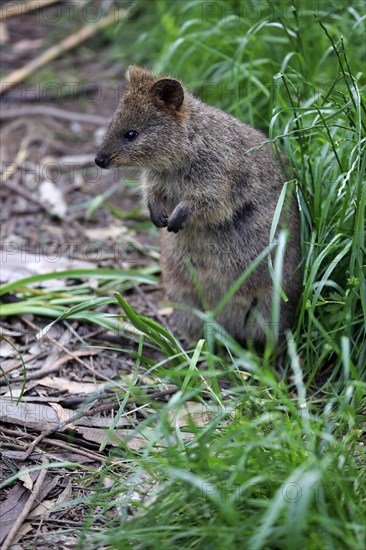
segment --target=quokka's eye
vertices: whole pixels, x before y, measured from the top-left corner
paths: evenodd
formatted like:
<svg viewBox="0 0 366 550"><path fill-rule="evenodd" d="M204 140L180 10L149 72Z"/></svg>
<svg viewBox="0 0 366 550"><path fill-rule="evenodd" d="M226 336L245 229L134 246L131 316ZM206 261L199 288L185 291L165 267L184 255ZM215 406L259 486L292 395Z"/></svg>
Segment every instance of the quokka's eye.
<svg viewBox="0 0 366 550"><path fill-rule="evenodd" d="M128 141L132 141L136 139L138 135L138 132L134 130L129 130L131 131L127 131L124 135L124 138Z"/></svg>

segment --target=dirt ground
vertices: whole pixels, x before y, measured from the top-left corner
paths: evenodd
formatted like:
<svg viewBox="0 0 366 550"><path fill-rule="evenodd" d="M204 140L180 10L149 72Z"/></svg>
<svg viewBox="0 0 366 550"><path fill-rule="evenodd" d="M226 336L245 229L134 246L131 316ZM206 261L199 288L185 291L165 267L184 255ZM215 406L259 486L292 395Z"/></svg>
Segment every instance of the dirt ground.
<svg viewBox="0 0 366 550"><path fill-rule="evenodd" d="M118 81L122 78L123 68L102 57L98 59L92 45L86 43L53 62L52 70L57 76L57 84L41 84L37 75L1 97L1 161L3 177L1 188L1 284L36 274L82 267L98 267L121 269L149 266L159 276L157 235L140 203L138 188L122 181L137 175L99 171L94 165L95 153L118 100ZM9 544L11 534L12 548L72 548L85 518L85 505L80 503L66 509L56 508L64 502L82 497L94 489L93 481L83 482L86 472L99 471L114 445L119 445L137 421L146 415L135 402L128 403L129 418L116 421L116 433L121 440L108 440L102 451L100 447L120 405L114 396L116 387L123 393L130 381L135 364L131 351L136 350L136 343L97 326L73 321L59 322L42 339L36 339L36 333L52 320L25 312L21 315L0 317L1 344L0 405L1 481L6 481L21 470L46 463L59 463L58 467L22 474L1 491L0 544ZM31 16L21 23L16 16L3 23L2 71L6 76L39 55L55 32L62 34L66 30L51 28L45 23L34 25ZM161 321L168 309L162 306L163 294L159 284L136 286L126 291L129 303L141 313ZM159 379L151 380L142 366L137 381L153 399L166 400L175 389ZM43 292L67 284L66 280L40 287ZM11 292L2 298L4 303L16 303L17 297ZM24 383L24 367L27 371L25 390L20 404L16 404ZM121 308L110 303L102 310L117 313ZM65 462L82 464L87 469L64 467ZM133 448L139 448L141 441L133 439L127 443ZM65 88L71 97L61 98ZM121 460L121 474L126 471ZM104 192L106 201L100 199Z"/></svg>

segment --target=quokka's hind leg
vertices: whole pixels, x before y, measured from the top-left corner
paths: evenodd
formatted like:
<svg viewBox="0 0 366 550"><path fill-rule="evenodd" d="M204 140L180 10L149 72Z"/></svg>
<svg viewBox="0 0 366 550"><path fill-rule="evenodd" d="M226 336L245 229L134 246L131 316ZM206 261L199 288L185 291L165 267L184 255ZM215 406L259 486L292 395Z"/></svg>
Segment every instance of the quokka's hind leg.
<svg viewBox="0 0 366 550"><path fill-rule="evenodd" d="M192 311L195 310L202 311L202 306L198 297L194 291L178 289L175 288L168 290L168 298L175 306L169 322L173 329L176 329L190 339L198 340L202 335L203 320Z"/></svg>
<svg viewBox="0 0 366 550"><path fill-rule="evenodd" d="M197 316L193 313L186 309L174 309L174 311L170 319L171 319L170 324L180 332L188 338L193 340L197 340L201 338L203 333L203 321Z"/></svg>
<svg viewBox="0 0 366 550"><path fill-rule="evenodd" d="M296 305L295 300L288 296L288 302L284 302L281 298L279 319L272 320L273 299L271 294L253 306L247 318L244 331L244 337L246 342L251 341L256 346L262 349L268 344L273 346L277 349L282 348L286 338L285 334L288 329L292 329L295 321Z"/></svg>

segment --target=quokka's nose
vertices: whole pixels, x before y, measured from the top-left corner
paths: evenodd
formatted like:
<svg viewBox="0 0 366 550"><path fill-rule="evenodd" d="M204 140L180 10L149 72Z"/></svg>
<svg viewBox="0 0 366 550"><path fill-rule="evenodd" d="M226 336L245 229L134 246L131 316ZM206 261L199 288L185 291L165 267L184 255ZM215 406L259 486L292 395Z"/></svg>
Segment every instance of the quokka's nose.
<svg viewBox="0 0 366 550"><path fill-rule="evenodd" d="M102 154L98 154L95 159L95 162L97 166L103 169L104 169L108 168L109 164L110 161L109 156Z"/></svg>

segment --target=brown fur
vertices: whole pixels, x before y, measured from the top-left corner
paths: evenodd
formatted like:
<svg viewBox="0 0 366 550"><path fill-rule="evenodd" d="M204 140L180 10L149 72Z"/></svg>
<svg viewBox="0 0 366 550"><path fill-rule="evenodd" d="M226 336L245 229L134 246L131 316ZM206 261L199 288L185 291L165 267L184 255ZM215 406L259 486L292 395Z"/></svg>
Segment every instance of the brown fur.
<svg viewBox="0 0 366 550"><path fill-rule="evenodd" d="M152 221L161 228L162 268L165 288L170 299L188 307L176 310L175 319L182 330L196 339L201 331L201 320L188 309L213 309L251 262L268 246L271 224L284 179L281 169L274 160L264 134L216 108L203 103L187 92L179 82L168 77L155 78L146 70L131 66L128 71L128 82L98 155L107 158L106 166L132 166L142 168L142 184L144 197L149 207ZM272 295L272 281L268 268L268 263L265 259L215 319L240 342L250 339L262 344L270 326ZM292 198L286 217L286 225L290 233L283 265L283 287L288 297L288 302L282 302L279 328L280 334L293 324L300 288L300 273L296 269L300 260L299 237L299 218L296 200ZM140 132L134 141L128 143L123 136L129 129ZM198 290L187 267L187 259L193 265L200 289Z"/></svg>

